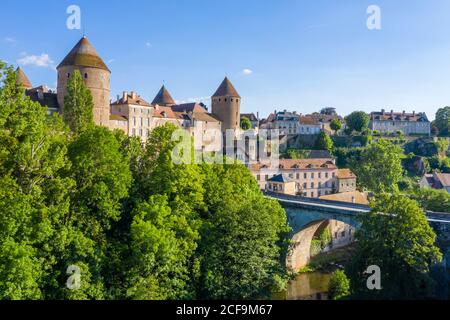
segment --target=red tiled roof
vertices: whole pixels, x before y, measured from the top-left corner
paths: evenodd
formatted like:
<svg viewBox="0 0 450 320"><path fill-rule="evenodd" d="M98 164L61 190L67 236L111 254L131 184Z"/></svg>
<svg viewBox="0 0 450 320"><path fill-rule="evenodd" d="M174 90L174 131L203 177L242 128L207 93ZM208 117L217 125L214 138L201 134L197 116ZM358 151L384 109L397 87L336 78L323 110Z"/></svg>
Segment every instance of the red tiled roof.
<svg viewBox="0 0 450 320"><path fill-rule="evenodd" d="M306 170L311 169L337 169L337 168L332 159L282 159L278 161L279 167L277 168L270 167L270 165L263 163L252 164L251 168L254 172L262 169L302 169Z"/></svg>
<svg viewBox="0 0 450 320"><path fill-rule="evenodd" d="M337 178L340 179L347 179L356 178L356 175L349 169L339 169L337 173Z"/></svg>

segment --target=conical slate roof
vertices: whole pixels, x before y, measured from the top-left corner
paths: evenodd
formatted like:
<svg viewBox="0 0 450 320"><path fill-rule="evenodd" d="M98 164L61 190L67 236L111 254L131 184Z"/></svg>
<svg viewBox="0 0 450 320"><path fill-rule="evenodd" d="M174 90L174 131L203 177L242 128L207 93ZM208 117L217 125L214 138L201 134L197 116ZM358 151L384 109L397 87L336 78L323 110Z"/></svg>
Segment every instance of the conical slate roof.
<svg viewBox="0 0 450 320"><path fill-rule="evenodd" d="M230 81L226 76L225 78L213 96L214 97L224 97L222 96L235 97L240 98L240 96Z"/></svg>
<svg viewBox="0 0 450 320"><path fill-rule="evenodd" d="M57 69L64 66L77 66L90 67L97 68L105 70L110 71L95 49L86 37L83 37L63 60L58 66Z"/></svg>
<svg viewBox="0 0 450 320"><path fill-rule="evenodd" d="M176 105L176 103L172 97L169 92L165 87L164 84L154 99L152 103L153 104L157 104L162 106L171 105Z"/></svg>
<svg viewBox="0 0 450 320"><path fill-rule="evenodd" d="M20 85L27 89L31 89L32 87L32 85L30 81L24 72L19 66L16 70L17 74L16 84L19 85Z"/></svg>

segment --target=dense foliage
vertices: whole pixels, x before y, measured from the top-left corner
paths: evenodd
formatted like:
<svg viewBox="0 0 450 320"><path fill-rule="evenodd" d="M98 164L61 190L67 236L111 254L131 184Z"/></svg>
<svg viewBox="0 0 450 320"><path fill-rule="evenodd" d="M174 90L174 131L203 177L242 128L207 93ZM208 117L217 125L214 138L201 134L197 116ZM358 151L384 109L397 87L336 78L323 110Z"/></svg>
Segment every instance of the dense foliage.
<svg viewBox="0 0 450 320"><path fill-rule="evenodd" d="M351 281L352 294L355 298L374 299L407 299L430 298L433 294L434 283L429 273L431 266L441 260L442 256L439 250L435 245L436 236L429 224L423 211L416 202L403 195L397 194L382 194L372 204L372 213L362 216L362 227L356 234L356 251L351 263L347 269L347 273ZM382 283L382 290L369 290L366 283L368 277L365 273L368 266L377 265L381 269Z"/></svg>
<svg viewBox="0 0 450 320"><path fill-rule="evenodd" d="M351 160L350 166L358 177L358 184L364 188L377 193L398 191L398 183L402 177L403 170L401 160L404 157L402 149L398 146L386 140L381 139L376 142L363 149L359 158Z"/></svg>

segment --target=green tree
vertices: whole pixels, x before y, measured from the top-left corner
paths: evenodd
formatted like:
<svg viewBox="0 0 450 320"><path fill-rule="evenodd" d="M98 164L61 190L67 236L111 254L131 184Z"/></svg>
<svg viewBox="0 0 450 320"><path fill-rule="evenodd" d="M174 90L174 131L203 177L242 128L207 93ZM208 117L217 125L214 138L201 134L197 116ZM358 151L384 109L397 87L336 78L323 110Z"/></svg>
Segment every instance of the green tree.
<svg viewBox="0 0 450 320"><path fill-rule="evenodd" d="M246 299L269 296L271 289L282 285L285 271L282 267L282 262L288 245L284 240L288 230L285 213L278 203L264 198L251 174L243 165L204 165L206 179L205 185L208 210L207 217L201 230L202 240L199 248L201 265L201 278L199 282L199 297L213 299Z"/></svg>
<svg viewBox="0 0 450 320"><path fill-rule="evenodd" d="M350 166L358 177L358 182L361 186L377 193L384 192L390 192L398 190L398 183L402 176L403 170L401 160L404 157L401 148L384 139L381 139L370 145L363 150L359 159L351 159Z"/></svg>
<svg viewBox="0 0 450 320"><path fill-rule="evenodd" d="M156 195L150 197L149 201L139 204L133 213L134 217L131 226L131 268L129 274L129 288L127 292L128 297L135 299L181 299L192 298L190 265L192 256L196 248L199 237L198 231L190 225L182 211L173 211L169 206L167 196Z"/></svg>
<svg viewBox="0 0 450 320"><path fill-rule="evenodd" d="M329 290L328 292L330 299L335 300L341 300L347 298L350 294L350 281L347 277L344 271L340 270L337 270L332 274L329 285Z"/></svg>
<svg viewBox="0 0 450 320"><path fill-rule="evenodd" d="M362 111L356 111L354 112L353 112L345 118L346 122L347 128L350 132L354 131L361 132L368 127L369 121L370 119L368 114Z"/></svg>
<svg viewBox="0 0 450 320"><path fill-rule="evenodd" d="M418 188L409 193L410 197L418 202L423 209L431 211L440 212L450 212L450 194L445 190L440 190L429 188Z"/></svg>
<svg viewBox="0 0 450 320"><path fill-rule="evenodd" d="M73 132L79 133L85 130L94 124L93 117L93 109L94 105L92 95L90 91L86 86L80 72L77 69L71 76L68 82L67 89L67 94L64 99L64 113L63 111L64 120Z"/></svg>
<svg viewBox="0 0 450 320"><path fill-rule="evenodd" d="M241 119L241 129L245 131L251 129L252 127L252 125L250 121L247 117L243 116Z"/></svg>
<svg viewBox="0 0 450 320"><path fill-rule="evenodd" d="M315 149L318 150L323 150L332 151L333 147L333 141L325 131L321 131L317 138L315 142Z"/></svg>
<svg viewBox="0 0 450 320"><path fill-rule="evenodd" d="M399 194L384 194L377 197L372 204L372 212L361 217L362 227L356 234L356 249L352 262L348 267L346 272L351 281L352 292L356 298L381 299L419 299L428 298L433 295L433 282L429 274L430 266L441 261L442 255L435 245L436 236L429 224L424 213L420 208L417 202ZM367 276L365 272L370 265L379 266L381 270L382 284L382 290L369 290L366 284Z"/></svg>
<svg viewBox="0 0 450 320"><path fill-rule="evenodd" d="M450 106L445 106L447 107L441 108L437 111L436 116L434 123L434 125L438 128L440 137L441 136L448 136L450 131Z"/></svg>
<svg viewBox="0 0 450 320"><path fill-rule="evenodd" d="M330 128L334 131L336 135L338 131L341 130L342 126L342 124L338 118L334 118L331 122L330 124Z"/></svg>
<svg viewBox="0 0 450 320"><path fill-rule="evenodd" d="M10 68L3 65L0 69L1 80L0 91L0 201L0 240L2 244L0 256L0 299L32 299L52 297L59 287L58 278L60 274L59 263L61 254L68 245L68 229L64 222L69 213L69 194L73 181L69 178L62 177L61 173L68 169L67 148L67 131L58 115L47 117L45 108L26 97L23 89L16 86L16 73Z"/></svg>

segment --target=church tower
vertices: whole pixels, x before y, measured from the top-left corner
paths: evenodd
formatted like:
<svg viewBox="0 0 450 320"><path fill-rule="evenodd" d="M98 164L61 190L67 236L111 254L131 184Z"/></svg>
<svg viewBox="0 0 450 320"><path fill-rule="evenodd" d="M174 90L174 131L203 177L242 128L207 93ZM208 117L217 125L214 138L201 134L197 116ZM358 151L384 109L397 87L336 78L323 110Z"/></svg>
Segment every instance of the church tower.
<svg viewBox="0 0 450 320"><path fill-rule="evenodd" d="M75 70L79 70L83 78L86 85L90 90L92 94L94 105L93 113L94 117L94 121L97 125L108 126L110 115L110 76L111 72L86 37L83 37L57 67L58 78L57 83L57 98L61 112L64 112L64 98L67 94L67 87L68 81L73 74Z"/></svg>
<svg viewBox="0 0 450 320"><path fill-rule="evenodd" d="M238 130L240 127L240 104L241 98L232 84L227 77L226 77L221 84L215 93L212 97L212 112L222 123L222 130L224 133L229 129Z"/></svg>

